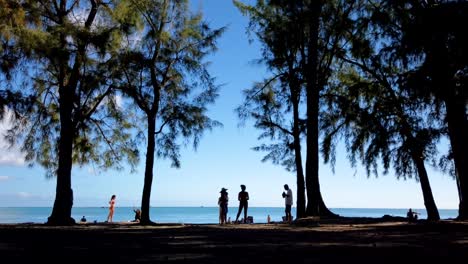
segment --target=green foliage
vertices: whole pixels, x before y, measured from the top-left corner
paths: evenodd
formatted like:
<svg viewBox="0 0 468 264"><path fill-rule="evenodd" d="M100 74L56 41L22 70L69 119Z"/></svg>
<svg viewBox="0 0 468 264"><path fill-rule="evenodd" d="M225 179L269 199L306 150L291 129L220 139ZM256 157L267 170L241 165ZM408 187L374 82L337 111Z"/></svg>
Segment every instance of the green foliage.
<svg viewBox="0 0 468 264"><path fill-rule="evenodd" d="M36 99L32 96L26 97L20 92L13 92L9 90L0 90L0 120L6 118L9 113L8 110L13 114L13 122L20 124L25 122L26 117L32 110L33 103Z"/></svg>
<svg viewBox="0 0 468 264"><path fill-rule="evenodd" d="M124 1L128 12L138 16L133 23L138 22L134 27L137 31L126 37L136 39L134 43L119 50L119 58L114 65L120 65L113 68L114 79L124 93L133 99L134 103L143 113L147 122L155 122L156 148L156 153L158 157L170 159L175 167L180 167L179 154L181 144L187 144L191 138L194 147L196 148L204 131L222 125L218 122L210 119L206 114L208 105L213 103L217 96L218 87L207 70L206 56L216 50L216 41L223 32L224 28L212 30L202 18L202 14L190 14L188 7L188 1L172 0L158 0L132 1Z"/></svg>
<svg viewBox="0 0 468 264"><path fill-rule="evenodd" d="M59 10L54 1L0 1L2 22L8 19L9 23L2 23L0 38L7 48L0 51L0 64L9 84L8 90L22 92L23 96L34 98L34 104L27 123L15 126L8 135L22 144L22 148L26 153L26 160L32 163L36 162L46 168L48 175L53 175L58 165L58 145L60 138L62 111L65 107L71 107L71 130L73 141L72 163L81 165L93 163L102 168L116 167L121 169L124 158L132 165L136 164L138 157L138 151L130 135L127 113L115 102L121 95L114 89L109 72L110 57L114 50L122 46L122 34L117 21L113 19L113 3L104 3L100 1L63 1L65 9ZM97 11L93 13L93 3ZM71 101L66 101L68 95Z"/></svg>
<svg viewBox="0 0 468 264"><path fill-rule="evenodd" d="M253 148L253 150L267 152L266 156L262 160L263 162L268 161L284 166L289 171L296 171L293 129L294 124L293 119L291 96L291 92L287 83L281 83L279 80L281 76L275 77L255 85L250 89L244 90L244 103L236 109L236 110L243 125L249 119L254 119L254 127L262 131L258 138L260 140L265 140L278 143L262 144ZM305 126L304 118L297 121L300 125L300 132L304 132Z"/></svg>
<svg viewBox="0 0 468 264"><path fill-rule="evenodd" d="M249 33L254 33L262 44L262 62L266 64L277 80L275 85L267 85L271 81L267 80L251 89L246 91L246 102L238 111L241 119L254 118L256 127L265 131L260 138L264 138L267 134L273 140L281 140L284 145L280 152L279 144L272 142L271 149L264 145L254 149L271 151L265 158L278 163L281 158L285 158L285 164L291 164L292 156L291 149L293 120L285 116L292 116L293 105L298 104L299 110L304 111L305 107L303 100L306 81L306 77L309 73L308 64L310 34L309 30L311 26L309 5L310 1L257 1L255 6L246 5L239 1L233 1L241 12L250 16ZM346 48L351 46L355 53L370 52L370 42L364 41L351 45L347 39L352 36L351 29L355 22L353 19L358 15L358 7L362 5L364 1L327 1L323 5L320 23L320 29L318 43L319 62L317 68L317 79L316 88L326 93L332 73L339 70L340 64L335 58L346 52ZM266 86L270 93L274 94L277 102L274 104L266 98L259 96L266 94ZM299 132L305 132L305 117L299 115ZM280 138L279 136L281 132L285 134ZM270 127L262 126L269 123ZM271 122L263 122L264 119Z"/></svg>
<svg viewBox="0 0 468 264"><path fill-rule="evenodd" d="M392 37L400 36L396 25L382 24L394 14L382 12L383 8L375 4L370 7L364 5L360 16L355 19L354 30L349 36L350 44L340 58L343 62L341 70L335 75L335 81L326 95L327 105L323 112L322 127L325 136L321 147L326 161L335 162L335 148L340 139L344 139L353 165L359 160L365 165L368 175L373 174L378 175L378 164L382 161L384 174L388 172L390 166L394 168L398 177L411 177L417 175L417 170L413 161L415 156L420 157L424 160L435 162L437 152L436 145L443 131L435 116L429 115L433 110L433 106L425 104L423 99L417 98L400 84L406 82L408 74L411 70L411 66L405 63L404 59L398 55L399 49Z"/></svg>
<svg viewBox="0 0 468 264"><path fill-rule="evenodd" d="M303 93L302 89L304 84L301 69L303 63L301 52L304 52L304 23L300 19L300 11L295 3L289 3L285 1L257 1L255 6L246 5L237 0L233 2L243 14L249 16L250 20L248 29L248 33L254 33L262 45L262 57L260 61L268 67L273 76L244 91L245 102L236 109L242 124L249 119L253 119L255 127L262 131L258 139L267 140L272 143L259 145L253 150L268 152L262 161L270 160L275 164L280 164L288 170L293 171L297 170L295 144L300 150L300 135L305 130L304 119L299 111L301 106ZM295 135L299 141L295 142Z"/></svg>

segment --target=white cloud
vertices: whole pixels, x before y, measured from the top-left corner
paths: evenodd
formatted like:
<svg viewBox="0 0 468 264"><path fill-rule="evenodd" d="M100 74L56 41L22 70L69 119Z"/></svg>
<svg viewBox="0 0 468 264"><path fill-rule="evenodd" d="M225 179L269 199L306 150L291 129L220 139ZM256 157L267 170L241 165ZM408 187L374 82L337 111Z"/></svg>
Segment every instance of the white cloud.
<svg viewBox="0 0 468 264"><path fill-rule="evenodd" d="M25 207L23 206L30 207L34 207L38 206L45 207L49 207L53 205L54 199L54 195L44 194L35 194L23 191L23 192L0 193L0 207L19 207L17 206Z"/></svg>
<svg viewBox="0 0 468 264"><path fill-rule="evenodd" d="M25 164L25 155L21 152L17 146L9 147L9 143L5 141L4 137L8 129L12 127L11 121L12 122L13 115L10 110L6 109L6 113L4 117L0 122L0 165L10 165L21 166Z"/></svg>
<svg viewBox="0 0 468 264"><path fill-rule="evenodd" d="M21 166L25 165L25 162L24 155L19 152L20 151L13 150L13 151L6 149L1 149L0 147L0 165L8 165Z"/></svg>
<svg viewBox="0 0 468 264"><path fill-rule="evenodd" d="M144 32L142 31L138 31L126 38L128 39L122 43L123 47L124 48L136 48L141 42L144 36Z"/></svg>
<svg viewBox="0 0 468 264"><path fill-rule="evenodd" d="M0 176L0 183L2 181L6 181L10 179L10 177L8 176Z"/></svg>
<svg viewBox="0 0 468 264"><path fill-rule="evenodd" d="M114 102L115 100L115 104L121 111L123 108L123 97L120 95L112 95L113 97ZM99 108L101 108L108 104L110 99L108 98L110 97L105 97L100 103L98 107Z"/></svg>
<svg viewBox="0 0 468 264"><path fill-rule="evenodd" d="M118 108L122 109L123 105L123 97L120 95L116 95L115 98L116 104Z"/></svg>
<svg viewBox="0 0 468 264"><path fill-rule="evenodd" d="M20 192L16 193L16 196L19 198L25 199L26 198L32 198L33 196L32 194L25 192Z"/></svg>
<svg viewBox="0 0 468 264"><path fill-rule="evenodd" d="M88 174L92 175L96 175L99 173L95 170L96 169L92 167L88 167L86 171L87 171Z"/></svg>

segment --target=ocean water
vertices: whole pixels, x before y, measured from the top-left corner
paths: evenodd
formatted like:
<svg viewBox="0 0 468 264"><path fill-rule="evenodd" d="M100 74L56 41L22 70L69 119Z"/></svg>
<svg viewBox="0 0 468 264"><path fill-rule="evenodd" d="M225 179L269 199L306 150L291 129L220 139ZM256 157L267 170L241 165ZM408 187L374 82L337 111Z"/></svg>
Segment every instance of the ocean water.
<svg viewBox="0 0 468 264"><path fill-rule="evenodd" d="M152 220L158 223L184 223L203 224L218 223L218 207L152 207L150 212ZM0 207L0 223L45 223L52 212L52 207ZM364 208L331 208L333 212L346 217L369 217L378 218L386 215L406 217L407 209ZM281 221L284 215L284 208L280 207L252 207L248 209L248 215L253 217L255 223L266 223L268 214L272 221ZM104 207L76 207L72 209L72 216L76 221L80 220L82 216L85 216L88 222L103 222L107 219L108 208ZM134 219L133 207L116 207L113 220L116 222L127 222ZM454 209L440 209L439 212L442 219L456 218L459 212ZM238 208L236 207L229 207L228 217L233 221L235 220ZM420 213L419 219L426 219L427 215L425 209L412 209ZM295 208L293 208L291 213L295 216ZM243 218L243 211L239 218Z"/></svg>

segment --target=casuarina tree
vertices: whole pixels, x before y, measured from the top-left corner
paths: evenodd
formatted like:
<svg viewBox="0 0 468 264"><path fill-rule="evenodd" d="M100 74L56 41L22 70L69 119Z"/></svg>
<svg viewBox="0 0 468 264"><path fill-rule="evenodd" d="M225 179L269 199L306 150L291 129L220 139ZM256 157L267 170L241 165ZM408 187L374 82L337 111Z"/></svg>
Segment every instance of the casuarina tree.
<svg viewBox="0 0 468 264"><path fill-rule="evenodd" d="M12 75L8 76L12 84L8 88L21 91L23 96L36 98L33 109L26 122L13 128L10 135L22 143L22 148L26 153L26 160L38 163L48 170L48 176L56 176L57 181L55 203L47 223L57 225L72 224L71 211L73 203L73 195L71 177L73 164L86 164L92 162L103 168L118 166L126 156L133 165L137 160L137 151L127 131L129 127L118 104L118 94L110 82L108 66L110 50L115 49L121 42L122 28L116 25L112 17L113 3L98 0L80 1L26 1L1 1L2 12L8 12L8 16L1 16L6 23L2 23L1 38L4 43L2 53L2 65L6 65Z"/></svg>
<svg viewBox="0 0 468 264"><path fill-rule="evenodd" d="M254 32L263 45L262 54L262 60L274 75L261 82L255 84L253 88L244 91L245 95L244 103L237 110L242 122L251 119L255 120L255 127L264 131L258 139L266 138L273 142L269 144L263 144L254 148L254 150L268 152L263 161L270 160L274 163L283 165L288 170L296 171L297 189L297 218L306 217L305 206L306 204L304 174L301 147L301 137L305 131L305 117L300 113L301 103L304 109L302 74L300 70L301 64L302 32L298 27L302 26L296 21L298 17L293 14L298 11L293 5L280 6L272 3L266 4L260 0L256 6L248 6L239 2L235 2L239 9L245 14L250 16L250 31Z"/></svg>
<svg viewBox="0 0 468 264"><path fill-rule="evenodd" d="M201 13L193 13L189 11L188 0L127 0L120 10L120 22L134 28L132 34L128 35L129 42L127 46L119 51L119 58L115 63L114 74L113 78L121 91L131 98L141 113L146 125L146 157L144 181L141 209L141 224L147 224L152 223L150 219L150 201L155 158L170 158L174 167L180 167L180 147L182 143L187 143L189 139L193 139L193 146L197 146L204 131L220 125L220 123L211 119L207 115L207 106L216 100L218 87L207 70L206 56L216 50L216 42L225 28L213 29L204 21Z"/></svg>
<svg viewBox="0 0 468 264"><path fill-rule="evenodd" d="M399 55L406 59L407 63L414 66L414 70L408 74L407 81L401 84L433 106L442 113L442 120L446 124L447 134L451 144L450 152L447 156L453 160L458 187L460 201L459 206L459 219L468 219L468 164L467 160L468 140L466 136L468 132L467 111L468 93L466 93L468 56L468 40L465 26L467 22L468 4L464 1L383 1L387 9L392 11L395 15L393 20L383 20L381 25L397 22L401 27L403 33L400 37L391 39L400 45Z"/></svg>

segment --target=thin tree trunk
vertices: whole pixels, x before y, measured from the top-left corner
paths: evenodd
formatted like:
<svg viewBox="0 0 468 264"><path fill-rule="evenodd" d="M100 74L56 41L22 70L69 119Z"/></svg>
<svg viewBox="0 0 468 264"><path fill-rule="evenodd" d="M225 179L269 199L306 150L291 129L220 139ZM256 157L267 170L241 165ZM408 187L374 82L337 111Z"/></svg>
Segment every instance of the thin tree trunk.
<svg viewBox="0 0 468 264"><path fill-rule="evenodd" d="M452 94L452 98L446 101L447 120L448 126L449 136L453 153L457 179L458 183L459 199L459 213L458 218L461 220L468 220L468 158L467 154L468 148L468 133L466 107L462 100L456 100Z"/></svg>
<svg viewBox="0 0 468 264"><path fill-rule="evenodd" d="M319 103L319 88L317 84L318 54L318 46L319 20L323 3L320 1L313 1L310 5L310 18L308 42L308 54L306 71L305 75L307 80L306 90L307 98L307 143L306 172L307 204L306 212L308 216L323 216L330 217L337 216L328 209L323 200L321 194L319 182L319 146L318 142L319 138L318 127Z"/></svg>
<svg viewBox="0 0 468 264"><path fill-rule="evenodd" d="M151 76L151 80L154 91L154 96L152 106L149 112L147 112L148 130L148 138L146 158L145 171L144 184L142 196L141 217L141 224L154 224L150 219L150 201L152 185L153 177L154 158L154 154L156 146L156 124L157 114L159 110L160 91L158 86L158 82L156 76L156 70L154 67L150 69ZM153 66L157 57L155 54L153 57Z"/></svg>
<svg viewBox="0 0 468 264"><path fill-rule="evenodd" d="M424 160L418 155L413 155L413 161L417 167L419 179L423 195L424 202L426 209L428 218L427 219L431 221L436 221L440 220L440 216L434 199L429 180L426 168L425 169Z"/></svg>
<svg viewBox="0 0 468 264"><path fill-rule="evenodd" d="M301 146L300 140L299 117L299 108L297 100L293 100L293 123L294 121L293 130L294 143L295 157L296 170L297 182L297 203L296 218L302 218L306 216L306 212L305 207L306 209L305 194L305 187L303 169L302 163Z"/></svg>
<svg viewBox="0 0 468 264"><path fill-rule="evenodd" d="M146 158L145 171L144 184L142 196L141 217L141 224L150 224L154 223L150 219L150 201L152 185L153 177L154 156L155 148L156 117L153 115L148 115L148 128L147 132L148 134L148 138Z"/></svg>

